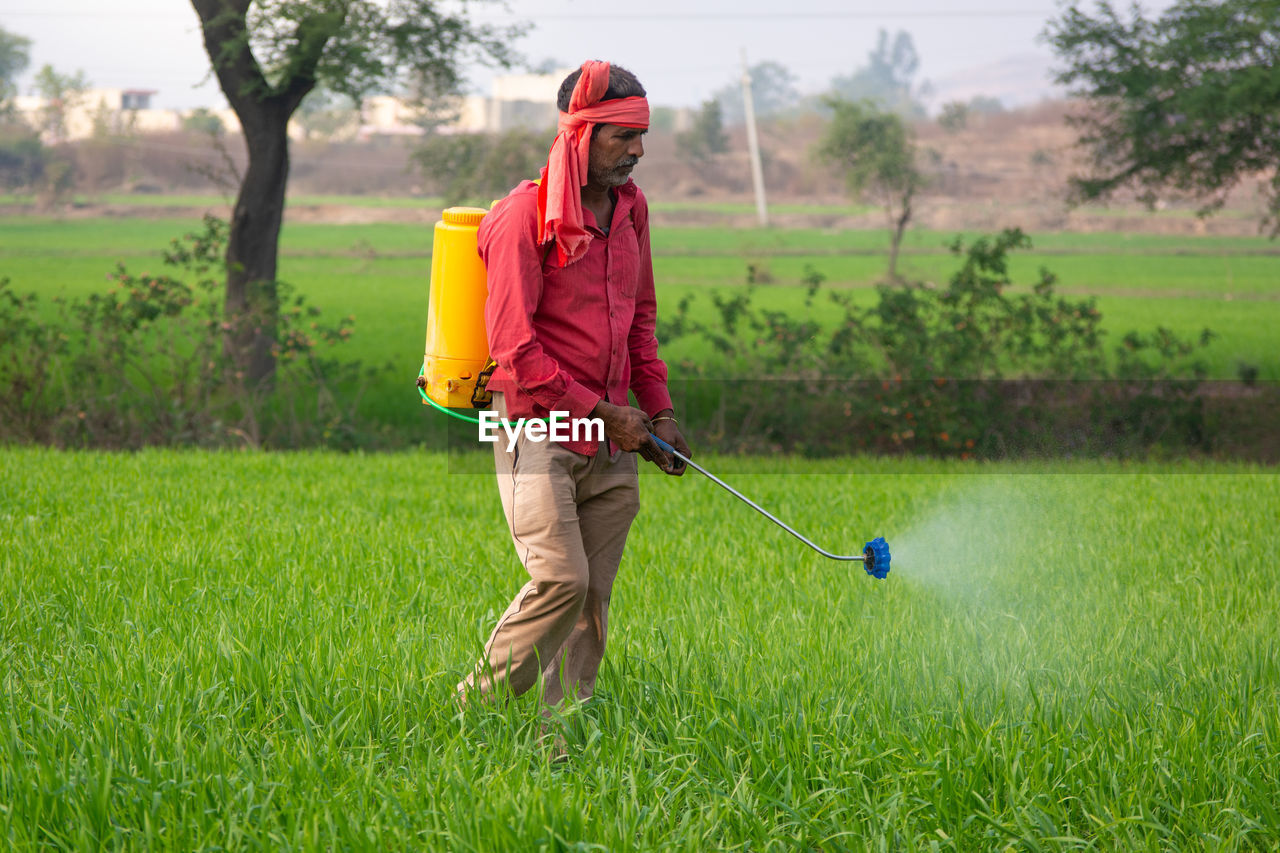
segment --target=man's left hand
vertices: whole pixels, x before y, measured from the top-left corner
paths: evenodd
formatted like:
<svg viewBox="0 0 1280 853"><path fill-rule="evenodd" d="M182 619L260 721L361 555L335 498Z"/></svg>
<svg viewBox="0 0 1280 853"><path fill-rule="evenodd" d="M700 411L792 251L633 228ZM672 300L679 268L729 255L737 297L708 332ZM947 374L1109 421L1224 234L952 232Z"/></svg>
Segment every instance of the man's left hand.
<svg viewBox="0 0 1280 853"><path fill-rule="evenodd" d="M664 415L660 414L654 418L653 430L655 435L670 445L687 458L692 458L692 454L675 420L669 418L660 420ZM678 458L671 457L671 463L669 467L660 465L666 473L676 476L681 476L687 468L686 464Z"/></svg>

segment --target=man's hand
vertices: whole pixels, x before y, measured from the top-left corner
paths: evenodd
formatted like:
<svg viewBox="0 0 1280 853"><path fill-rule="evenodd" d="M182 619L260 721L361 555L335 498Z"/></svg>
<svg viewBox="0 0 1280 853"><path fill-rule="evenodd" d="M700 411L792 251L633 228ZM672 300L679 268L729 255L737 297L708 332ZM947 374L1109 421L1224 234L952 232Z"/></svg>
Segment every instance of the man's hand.
<svg viewBox="0 0 1280 853"><path fill-rule="evenodd" d="M653 433L687 458L691 458L692 454L675 420L671 416L670 409L657 414L653 421ZM681 476L687 468L685 462L663 452L663 456L671 463L667 466L660 465L666 473L676 476Z"/></svg>
<svg viewBox="0 0 1280 853"><path fill-rule="evenodd" d="M603 421L606 437L626 451L644 453L644 445L649 444L656 451L657 447L649 436L652 426L648 417L640 410L634 407L613 405L601 399L591 411L591 416L599 418Z"/></svg>
<svg viewBox="0 0 1280 853"><path fill-rule="evenodd" d="M606 437L611 440L623 450L631 452L637 452L645 459L653 462L669 472L674 459L659 447L650 434L653 430L653 425L649 418L638 408L611 404L601 399L593 409L590 415L600 418L604 423Z"/></svg>

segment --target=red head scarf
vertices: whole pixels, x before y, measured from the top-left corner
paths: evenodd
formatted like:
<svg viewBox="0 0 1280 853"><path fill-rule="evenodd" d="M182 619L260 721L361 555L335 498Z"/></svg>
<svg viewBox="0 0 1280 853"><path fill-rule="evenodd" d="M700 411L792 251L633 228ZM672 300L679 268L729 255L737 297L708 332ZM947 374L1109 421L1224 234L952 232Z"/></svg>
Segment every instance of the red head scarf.
<svg viewBox="0 0 1280 853"><path fill-rule="evenodd" d="M580 189L587 183L590 146L593 128L598 124L606 123L635 128L647 128L649 124L649 106L645 97L630 97L605 101L601 100L608 88L610 67L608 62L588 61L581 66L581 74L571 95L568 112L560 112L557 136L551 148L545 174L538 192L539 245L553 238L557 246L559 266L563 267L586 254L592 236L584 228Z"/></svg>

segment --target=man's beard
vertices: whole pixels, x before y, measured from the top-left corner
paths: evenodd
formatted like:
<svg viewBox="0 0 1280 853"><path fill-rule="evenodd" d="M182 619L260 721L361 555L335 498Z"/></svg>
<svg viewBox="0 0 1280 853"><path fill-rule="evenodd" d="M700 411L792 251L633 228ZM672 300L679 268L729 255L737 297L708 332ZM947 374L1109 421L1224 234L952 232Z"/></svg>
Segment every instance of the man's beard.
<svg viewBox="0 0 1280 853"><path fill-rule="evenodd" d="M624 157L607 167L596 167L593 163L589 170L589 178L593 182L606 187L614 187L624 185L630 177L629 172L638 162L638 157Z"/></svg>

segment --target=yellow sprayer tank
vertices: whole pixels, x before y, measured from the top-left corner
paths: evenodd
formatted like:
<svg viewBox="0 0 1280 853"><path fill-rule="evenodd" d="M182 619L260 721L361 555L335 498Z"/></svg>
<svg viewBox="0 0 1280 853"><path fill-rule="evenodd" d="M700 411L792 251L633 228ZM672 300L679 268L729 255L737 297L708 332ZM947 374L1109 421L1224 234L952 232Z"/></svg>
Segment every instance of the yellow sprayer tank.
<svg viewBox="0 0 1280 853"><path fill-rule="evenodd" d="M471 408L476 379L486 364L489 353L484 321L484 308L487 292L486 271L477 249L477 229L486 211L480 208L454 207L445 210L434 231L424 363L427 395L439 405L450 408Z"/></svg>

